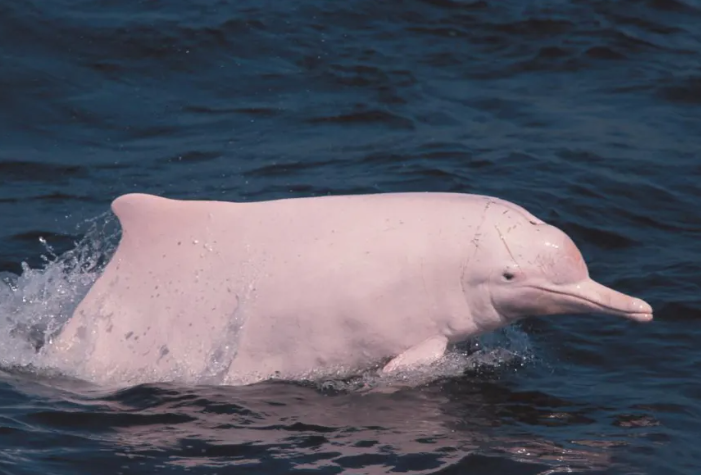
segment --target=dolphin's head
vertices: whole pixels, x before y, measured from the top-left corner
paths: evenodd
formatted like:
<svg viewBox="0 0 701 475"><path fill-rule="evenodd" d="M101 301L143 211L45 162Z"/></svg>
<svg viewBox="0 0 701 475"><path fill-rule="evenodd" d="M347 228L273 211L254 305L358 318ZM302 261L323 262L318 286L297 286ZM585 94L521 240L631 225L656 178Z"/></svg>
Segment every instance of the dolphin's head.
<svg viewBox="0 0 701 475"><path fill-rule="evenodd" d="M477 273L481 282L481 295L488 296L489 302L482 298L480 307L485 310L483 326L498 326L524 317L584 313L616 315L643 322L652 320L652 308L643 300L621 293L596 282L589 275L588 268L577 246L563 231L513 207L502 211L496 206L490 216L484 220L482 234L489 242L477 249L474 263L481 271ZM492 323L490 315L497 318Z"/></svg>

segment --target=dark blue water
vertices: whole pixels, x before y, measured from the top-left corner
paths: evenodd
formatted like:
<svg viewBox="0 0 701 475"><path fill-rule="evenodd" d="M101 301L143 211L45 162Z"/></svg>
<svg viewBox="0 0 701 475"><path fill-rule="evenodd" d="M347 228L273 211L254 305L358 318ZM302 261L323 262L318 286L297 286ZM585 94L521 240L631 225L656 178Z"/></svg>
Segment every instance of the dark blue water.
<svg viewBox="0 0 701 475"><path fill-rule="evenodd" d="M559 1L250 1L0 0L0 272L0 474L185 473L334 473L549 474L578 472L604 474L701 474L701 212L701 3L695 0ZM142 191L178 198L256 200L295 196L412 190L484 193L515 201L569 233L582 249L595 279L652 303L656 321L645 325L608 317L585 316L527 320L483 342L490 350L463 376L442 377L392 393L362 393L332 385L262 384L244 388L149 385L109 393L56 375L36 361L32 346L53 323L63 321L97 273L115 239L108 203L123 192Z"/></svg>

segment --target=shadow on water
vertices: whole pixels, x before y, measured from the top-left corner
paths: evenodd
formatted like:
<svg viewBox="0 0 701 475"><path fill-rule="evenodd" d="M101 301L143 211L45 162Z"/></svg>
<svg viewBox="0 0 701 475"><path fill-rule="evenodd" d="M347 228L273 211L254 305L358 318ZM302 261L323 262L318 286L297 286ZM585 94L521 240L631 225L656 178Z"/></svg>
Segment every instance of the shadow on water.
<svg viewBox="0 0 701 475"><path fill-rule="evenodd" d="M555 397L540 391L524 391L511 388L506 374L491 373L439 380L427 385L390 392L325 390L313 385L270 382L243 387L180 387L166 384L138 386L107 394L76 381L5 374L3 385L15 388L15 409L24 398L32 407L5 417L0 442L5 447L26 447L28 443L43 447L32 454L34 462L66 473L89 470L94 464L116 459L125 473L150 473L154 470L183 471L195 468L235 468L236 473L355 473L374 474L396 472L419 473L511 473L538 474L583 472L602 473L613 468L626 469L620 453L628 446L629 427L642 424L633 420L618 428L618 432L581 438L581 427L596 423L608 409ZM0 463L13 463L11 449ZM641 419L653 427L654 419Z"/></svg>

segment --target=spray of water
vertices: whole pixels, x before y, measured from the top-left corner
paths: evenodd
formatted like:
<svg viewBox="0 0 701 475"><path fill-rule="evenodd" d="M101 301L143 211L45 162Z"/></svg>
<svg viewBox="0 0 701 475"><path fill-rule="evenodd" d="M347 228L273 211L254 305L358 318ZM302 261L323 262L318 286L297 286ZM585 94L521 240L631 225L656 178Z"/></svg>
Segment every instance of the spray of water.
<svg viewBox="0 0 701 475"><path fill-rule="evenodd" d="M57 255L51 245L41 237L40 241L47 252L42 256L43 264L40 268L32 268L23 262L20 276L7 272L0 274L0 367L6 369L50 369L37 350L61 328L102 270L116 246L119 230L114 215L108 212L83 223L80 227L87 227L87 231L80 231L83 236L69 252Z"/></svg>
<svg viewBox="0 0 701 475"><path fill-rule="evenodd" d="M443 357L432 364L396 371L385 375L379 366L359 374L350 375L342 370L336 372L312 373L303 380L323 391L334 392L393 392L402 388L411 388L428 384L442 379L459 377L467 374L477 376L509 368L522 367L534 358L527 335L519 327L510 326L482 336L462 345L449 349Z"/></svg>

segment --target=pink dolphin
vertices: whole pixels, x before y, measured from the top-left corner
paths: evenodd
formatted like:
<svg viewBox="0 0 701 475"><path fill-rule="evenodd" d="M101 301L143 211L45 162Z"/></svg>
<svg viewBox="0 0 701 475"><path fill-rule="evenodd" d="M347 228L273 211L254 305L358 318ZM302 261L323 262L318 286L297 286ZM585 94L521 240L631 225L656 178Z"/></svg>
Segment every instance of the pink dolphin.
<svg viewBox="0 0 701 475"><path fill-rule="evenodd" d="M174 200L143 194L127 194L116 199L111 206L122 227L122 237L114 256L58 336L43 349L63 367L99 384L125 385L159 381L247 384L274 377L294 379L327 372L339 375L384 364L386 373L439 360L448 345L509 324L523 317L562 314L603 313L645 322L652 319L652 308L645 302L592 281L580 251L566 234L512 203L488 196L446 193L393 193L387 194L301 198L249 203Z"/></svg>

